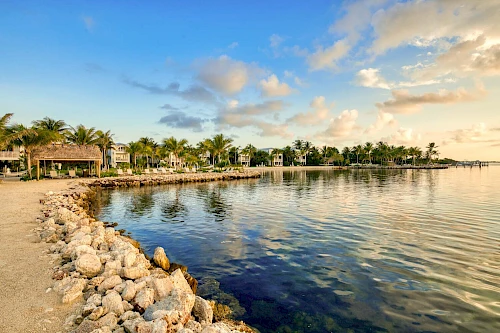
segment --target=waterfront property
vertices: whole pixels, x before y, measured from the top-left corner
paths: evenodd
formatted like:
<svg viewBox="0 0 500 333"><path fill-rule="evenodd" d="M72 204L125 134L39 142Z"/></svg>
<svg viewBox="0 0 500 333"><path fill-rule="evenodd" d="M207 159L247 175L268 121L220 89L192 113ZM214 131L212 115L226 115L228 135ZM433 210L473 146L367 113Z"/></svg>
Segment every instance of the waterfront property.
<svg viewBox="0 0 500 333"><path fill-rule="evenodd" d="M244 166L249 167L250 165L251 158L249 154L242 153L242 150L240 150L238 154L238 164L240 164Z"/></svg>
<svg viewBox="0 0 500 333"><path fill-rule="evenodd" d="M270 166L279 167L279 166L283 166L283 153L280 152L276 153L273 154L274 150L273 148L264 148L259 150L266 152L271 157L270 160Z"/></svg>
<svg viewBox="0 0 500 333"><path fill-rule="evenodd" d="M112 145L110 149L107 150L107 154L108 164L114 168L119 168L121 164L126 163L130 163L130 155L127 151L127 145L122 143L117 143L113 145Z"/></svg>

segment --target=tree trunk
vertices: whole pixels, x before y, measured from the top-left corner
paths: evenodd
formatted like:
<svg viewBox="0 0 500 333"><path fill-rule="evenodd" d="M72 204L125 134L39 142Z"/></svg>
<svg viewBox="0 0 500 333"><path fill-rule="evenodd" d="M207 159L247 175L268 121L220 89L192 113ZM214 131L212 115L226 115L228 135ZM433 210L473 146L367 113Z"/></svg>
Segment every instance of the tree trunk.
<svg viewBox="0 0 500 333"><path fill-rule="evenodd" d="M26 156L27 160L27 166L28 172L30 179L32 178L31 165L31 152L29 150L25 149Z"/></svg>

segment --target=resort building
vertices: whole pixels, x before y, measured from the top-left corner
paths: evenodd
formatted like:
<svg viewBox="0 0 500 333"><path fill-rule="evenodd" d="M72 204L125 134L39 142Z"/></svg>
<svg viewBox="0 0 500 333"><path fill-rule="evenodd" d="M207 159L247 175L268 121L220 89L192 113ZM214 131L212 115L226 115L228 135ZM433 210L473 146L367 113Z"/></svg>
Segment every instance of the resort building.
<svg viewBox="0 0 500 333"><path fill-rule="evenodd" d="M307 163L307 154L300 154L299 151L296 151L297 155L296 156L296 161L301 165L306 165Z"/></svg>
<svg viewBox="0 0 500 333"><path fill-rule="evenodd" d="M244 166L250 167L250 155L248 154L243 154L240 149L238 156L238 163Z"/></svg>
<svg viewBox="0 0 500 333"><path fill-rule="evenodd" d="M19 160L21 155L21 151L19 147L13 147L13 149L12 150L0 151L0 161L17 161Z"/></svg>
<svg viewBox="0 0 500 333"><path fill-rule="evenodd" d="M203 162L204 163L208 165L212 164L211 163L211 155L209 151L204 152L206 153L201 153L199 156L200 158Z"/></svg>
<svg viewBox="0 0 500 333"><path fill-rule="evenodd" d="M121 163L130 163L130 155L127 151L127 145L120 143L118 143L114 145L113 144L112 149L108 149L107 154L108 163L111 167L116 168Z"/></svg>
<svg viewBox="0 0 500 333"><path fill-rule="evenodd" d="M277 153L279 154L274 154L274 155L270 161L271 166L283 166L283 154L281 153ZM273 155L274 148L264 148L259 150L267 152L270 156Z"/></svg>
<svg viewBox="0 0 500 333"><path fill-rule="evenodd" d="M165 162L170 166L175 168L176 167L182 167L184 163L184 159L181 157L176 157L171 151L164 161Z"/></svg>

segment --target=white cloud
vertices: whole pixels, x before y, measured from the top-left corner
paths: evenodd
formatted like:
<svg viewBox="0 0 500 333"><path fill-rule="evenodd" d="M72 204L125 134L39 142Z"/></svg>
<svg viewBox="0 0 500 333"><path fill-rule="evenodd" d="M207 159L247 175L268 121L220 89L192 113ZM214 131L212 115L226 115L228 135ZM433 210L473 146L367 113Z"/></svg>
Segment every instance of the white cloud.
<svg viewBox="0 0 500 333"><path fill-rule="evenodd" d="M451 104L463 102L468 102L477 100L485 96L486 92L482 86L478 86L476 90L472 92L469 92L462 88L457 89L455 92L443 89L436 93L426 93L419 95L411 95L408 90L393 90L392 93L393 98L381 103L376 103L376 106L381 110L385 112L399 114L410 114L420 111L422 105L427 104Z"/></svg>
<svg viewBox="0 0 500 333"><path fill-rule="evenodd" d="M276 75L273 74L266 79L261 80L259 85L261 89L261 96L266 97L270 97L285 96L289 95L295 91L287 84L283 82L280 83Z"/></svg>
<svg viewBox="0 0 500 333"><path fill-rule="evenodd" d="M445 140L444 144L453 143L482 143L489 142L491 143L500 142L500 129L494 128L488 128L484 122L480 122L473 125L469 128L461 129L454 130L449 132L449 139Z"/></svg>
<svg viewBox="0 0 500 333"><path fill-rule="evenodd" d="M385 137L380 140L383 141L390 143L388 144L407 145L411 145L421 140L421 135L414 132L415 131L411 128L403 128L401 127L393 134L388 137Z"/></svg>
<svg viewBox="0 0 500 333"><path fill-rule="evenodd" d="M276 34L272 34L269 39L270 43L270 47L273 48L277 48L285 39L282 37Z"/></svg>
<svg viewBox="0 0 500 333"><path fill-rule="evenodd" d="M204 61L199 65L198 79L204 83L209 87L226 95L233 95L239 92L251 81L255 78L264 74L264 71L255 64L251 64L231 59L228 55L223 55L218 58L211 58Z"/></svg>
<svg viewBox="0 0 500 333"><path fill-rule="evenodd" d="M334 105L327 106L325 103L325 96L317 96L311 101L310 106L313 110L305 113L299 113L292 117L287 120L287 122L291 122L295 123L299 125L317 125L322 123L326 120L330 118L330 109Z"/></svg>
<svg viewBox="0 0 500 333"><path fill-rule="evenodd" d="M322 46L317 47L315 52L307 57L307 62L309 66L310 71L314 71L328 69L332 70L338 68L337 62L345 56L347 55L351 48L347 40L343 39L337 41L329 47L325 48Z"/></svg>
<svg viewBox="0 0 500 333"><path fill-rule="evenodd" d="M324 131L317 134L316 137L324 140L328 140L332 138L341 138L350 135L352 131L356 128L356 121L358 117L358 111L354 109L352 110L345 110L337 117L331 120L328 128Z"/></svg>
<svg viewBox="0 0 500 333"><path fill-rule="evenodd" d="M238 42L234 42L229 45L228 46L229 49L233 49L239 46L239 43Z"/></svg>
<svg viewBox="0 0 500 333"><path fill-rule="evenodd" d="M379 109L375 123L369 125L367 129L365 130L365 134L372 134L382 129L387 125L391 126L396 124L397 122L395 119L393 114L385 112Z"/></svg>
<svg viewBox="0 0 500 333"><path fill-rule="evenodd" d="M363 69L358 72L356 76L356 83L360 86L374 88L391 89L391 88L384 78L379 74L379 69L371 68Z"/></svg>

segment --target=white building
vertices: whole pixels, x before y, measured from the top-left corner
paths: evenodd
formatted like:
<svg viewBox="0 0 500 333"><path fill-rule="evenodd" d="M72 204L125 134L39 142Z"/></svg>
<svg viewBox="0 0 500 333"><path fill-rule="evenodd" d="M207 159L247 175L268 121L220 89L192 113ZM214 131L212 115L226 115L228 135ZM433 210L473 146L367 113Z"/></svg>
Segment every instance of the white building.
<svg viewBox="0 0 500 333"><path fill-rule="evenodd" d="M119 167L119 163L130 163L130 154L126 151L127 145L120 143L118 143L114 145L113 144L112 149L108 149L107 153L107 157L109 165L114 168Z"/></svg>
<svg viewBox="0 0 500 333"><path fill-rule="evenodd" d="M279 154L275 154L270 162L271 162L271 166L283 166L283 154L281 153L277 153ZM267 152L271 156L274 150L273 148L265 148L259 150Z"/></svg>
<svg viewBox="0 0 500 333"><path fill-rule="evenodd" d="M301 165L306 165L307 163L307 154L300 154L300 152L299 151L295 151L296 153L296 158L295 160Z"/></svg>
<svg viewBox="0 0 500 333"><path fill-rule="evenodd" d="M250 155L246 154L243 154L240 149L240 151L238 153L238 163L244 166L250 167Z"/></svg>
<svg viewBox="0 0 500 333"><path fill-rule="evenodd" d="M205 164L210 165L211 165L211 155L209 151L204 152L206 153L201 153L199 156L200 158Z"/></svg>
<svg viewBox="0 0 500 333"><path fill-rule="evenodd" d="M14 147L12 150L0 151L0 161L17 161L20 159L21 151L19 147Z"/></svg>

